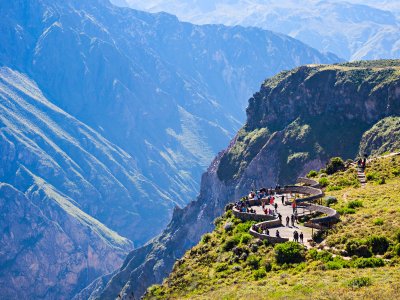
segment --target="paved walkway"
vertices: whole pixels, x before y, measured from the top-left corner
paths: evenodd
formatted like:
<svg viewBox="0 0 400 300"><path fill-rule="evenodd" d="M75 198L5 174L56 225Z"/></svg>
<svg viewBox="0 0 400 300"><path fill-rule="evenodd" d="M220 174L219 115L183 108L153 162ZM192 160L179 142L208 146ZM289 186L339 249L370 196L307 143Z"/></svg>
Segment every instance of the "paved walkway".
<svg viewBox="0 0 400 300"><path fill-rule="evenodd" d="M277 211L282 215L282 226L272 228L268 229L271 236L276 236L276 230L279 230L280 236L284 238L289 238L289 240L293 241L293 233L296 229L298 233L303 232L304 238L304 244L308 247L310 247L309 240L313 239L312 238L312 229L301 225L296 223L292 227L291 221L289 221L289 226L285 226L286 224L286 218L288 215L290 220L293 210L290 205L282 205L281 200L281 194L275 195L276 203L278 203L278 207ZM256 213L264 215L264 213L261 206L252 206L252 208L256 210ZM308 214L308 211L302 208L298 208L298 215L300 216L304 214ZM266 205L266 208L274 209L272 205ZM289 195L285 194L285 198L286 200Z"/></svg>

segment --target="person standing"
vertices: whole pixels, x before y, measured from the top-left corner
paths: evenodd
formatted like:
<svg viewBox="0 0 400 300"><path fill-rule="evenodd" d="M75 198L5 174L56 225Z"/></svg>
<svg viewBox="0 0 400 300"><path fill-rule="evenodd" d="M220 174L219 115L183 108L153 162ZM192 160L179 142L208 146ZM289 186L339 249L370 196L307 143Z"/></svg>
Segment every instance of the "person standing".
<svg viewBox="0 0 400 300"><path fill-rule="evenodd" d="M285 197L282 193L281 198L282 205L284 205L284 197Z"/></svg>
<svg viewBox="0 0 400 300"><path fill-rule="evenodd" d="M302 232L300 234L300 242L303 243L303 240L304 236Z"/></svg>
<svg viewBox="0 0 400 300"><path fill-rule="evenodd" d="M290 219L288 215L286 218L286 226L289 226L289 223Z"/></svg>
<svg viewBox="0 0 400 300"><path fill-rule="evenodd" d="M291 216L291 223L294 228L294 226L295 218L293 214Z"/></svg>

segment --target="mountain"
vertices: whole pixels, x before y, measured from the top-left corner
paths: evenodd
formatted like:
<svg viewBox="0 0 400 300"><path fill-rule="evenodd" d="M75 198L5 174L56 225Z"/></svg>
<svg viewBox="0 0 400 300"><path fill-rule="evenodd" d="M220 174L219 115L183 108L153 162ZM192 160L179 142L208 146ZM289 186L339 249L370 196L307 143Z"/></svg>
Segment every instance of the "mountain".
<svg viewBox="0 0 400 300"><path fill-rule="evenodd" d="M131 242L105 226L85 211L97 210L99 216L107 214L116 223L118 219L118 209L112 209L114 197L129 197L130 193L138 192L132 179L136 171L133 167L133 159L119 148L105 140L102 136L63 111L46 99L37 84L21 73L2 67L0 71L0 179L0 230L1 234L0 243L0 289L2 297L9 299L69 299L96 278L119 267L124 257L133 246ZM131 206L132 215L135 208ZM127 233L132 229L127 228Z"/></svg>
<svg viewBox="0 0 400 300"><path fill-rule="evenodd" d="M96 131L111 143L118 146L129 159L119 162L121 168L135 170L119 179L116 174L120 169L112 169L111 174L118 179L122 193L116 192L105 186L95 186L102 196L91 196L97 192L81 190L84 211L139 246L161 231L168 221L175 206L182 206L196 196L198 189L200 176L217 151L229 140L240 126L246 98L258 87L264 76L305 63L337 61L336 56L325 56L293 39L262 30L249 28L217 26L196 26L178 21L176 17L165 14L151 14L111 5L107 0L32 1L22 0L3 3L1 10L2 20L0 30L4 41L0 46L0 64L25 74L39 85L46 98L59 108ZM103 173L107 178L111 173Z"/></svg>
<svg viewBox="0 0 400 300"><path fill-rule="evenodd" d="M324 179L330 182L325 191L329 196L321 202L331 199L331 206L341 212L341 221L332 228L316 235L315 243L307 243L307 249L300 243L290 242L272 245L266 239L262 241L249 234L249 230L256 221L237 219L230 209L216 220L216 227L214 231L203 236L202 240L177 261L171 273L161 285L150 287L144 299L254 299L380 299L397 299L400 295L399 286L400 275L398 271L400 254L400 226L398 222L400 215L400 156L381 157L367 163L366 174L375 174L364 187L347 182L358 182L356 166L351 166L344 170L331 175L321 172L315 172L316 179ZM379 181L384 176L385 184ZM274 233L275 229L270 228L270 233ZM278 211L285 210L279 206ZM335 191L329 190L335 186Z"/></svg>
<svg viewBox="0 0 400 300"><path fill-rule="evenodd" d="M399 14L400 8L398 1L318 1L314 0L288 1L237 0L199 1L195 0L175 1L154 0L148 1L126 0L117 4L122 5L128 5L132 7L153 12L165 11L177 15L180 19L198 24L216 24L254 26L286 34L302 41L323 52L329 51L347 60L395 58L400 58Z"/></svg>
<svg viewBox="0 0 400 300"><path fill-rule="evenodd" d="M331 65L314 65L304 66L284 72L266 80L259 91L249 101L246 123L231 142L228 148L217 156L203 176L199 197L183 209L176 209L171 222L162 234L144 246L131 252L120 269L107 284L103 290L93 292L90 299L110 299L119 294L129 296L133 293L136 298L140 297L152 283L160 283L171 271L175 261L183 256L186 250L198 243L203 234L213 229L213 220L222 214L226 204L240 198L254 187L266 187L289 184L310 171L324 167L330 157L340 156L344 159L354 159L359 153L362 139L368 136L367 132L383 119L400 116L400 60L383 60ZM387 147L386 151L393 150Z"/></svg>
<svg viewBox="0 0 400 300"><path fill-rule="evenodd" d="M0 294L11 299L69 299L97 277L108 274L117 268L128 251L143 244L162 231L170 219L174 207L183 206L197 194L201 174L217 151L227 143L242 122L245 100L259 85L263 77L301 64L334 62L339 59L333 55L325 55L289 37L254 28L215 26L200 26L179 22L176 17L166 14L152 14L113 6L106 0L19 0L2 2L0 10L0 112L0 226L2 250L0 254Z"/></svg>

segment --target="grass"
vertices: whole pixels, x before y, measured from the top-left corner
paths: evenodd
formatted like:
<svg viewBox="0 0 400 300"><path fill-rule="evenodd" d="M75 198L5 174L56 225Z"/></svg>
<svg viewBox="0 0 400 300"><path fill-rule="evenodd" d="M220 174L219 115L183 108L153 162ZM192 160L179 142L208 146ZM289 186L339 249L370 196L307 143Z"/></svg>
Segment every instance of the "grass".
<svg viewBox="0 0 400 300"><path fill-rule="evenodd" d="M386 184L381 185L372 181L362 188L354 184L347 184L353 177L353 170L341 171L325 178L337 185L344 182L342 189L327 192L327 196L334 197L337 201L331 201L331 207L353 212L341 215L341 222L323 235L324 239L316 248L305 251L299 249L301 256L287 260L277 259L277 253L294 254L293 249L287 244L281 244L275 248L248 235L247 231L253 222L242 222L234 217L229 212L219 218L215 230L204 237L200 243L187 252L181 260L175 264L173 271L163 284L150 287L146 299L307 299L394 299L400 297L400 177L393 174L393 169L400 167L400 157L376 160L366 169L386 178ZM233 224L231 229L227 231L223 227L228 223Z"/></svg>

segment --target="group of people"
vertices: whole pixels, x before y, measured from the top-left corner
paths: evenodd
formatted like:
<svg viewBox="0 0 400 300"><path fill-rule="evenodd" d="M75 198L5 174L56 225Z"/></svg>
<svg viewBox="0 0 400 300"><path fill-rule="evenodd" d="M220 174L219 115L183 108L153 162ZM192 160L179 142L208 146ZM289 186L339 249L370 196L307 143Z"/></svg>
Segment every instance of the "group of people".
<svg viewBox="0 0 400 300"><path fill-rule="evenodd" d="M358 165L358 167L363 168L365 168L367 159L365 156L364 158L360 158L357 163Z"/></svg>
<svg viewBox="0 0 400 300"><path fill-rule="evenodd" d="M300 240L300 243L303 243L304 236L302 232L300 232L300 235L297 231L296 229L293 233L293 239L295 242L299 242Z"/></svg>
<svg viewBox="0 0 400 300"><path fill-rule="evenodd" d="M290 221L293 228L295 226L295 222L298 223L297 214L295 214L297 213L293 214L289 217L288 215L286 218L286 226L289 226ZM278 216L280 219L282 222L281 217L281 216Z"/></svg>

